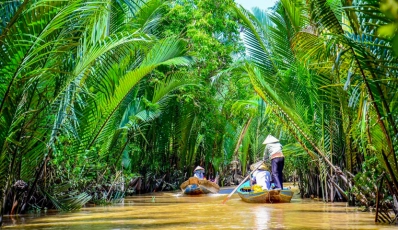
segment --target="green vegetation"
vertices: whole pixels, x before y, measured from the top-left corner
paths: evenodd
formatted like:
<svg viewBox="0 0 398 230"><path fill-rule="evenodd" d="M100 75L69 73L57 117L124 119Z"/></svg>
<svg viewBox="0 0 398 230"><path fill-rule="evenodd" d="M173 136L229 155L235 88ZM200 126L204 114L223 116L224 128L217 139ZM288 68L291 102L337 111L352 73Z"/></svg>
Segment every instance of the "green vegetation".
<svg viewBox="0 0 398 230"><path fill-rule="evenodd" d="M282 0L266 12L256 9L251 14L232 1L192 0L167 1L153 0L78 0L74 1L16 0L0 2L0 179L1 215L21 213L42 208L77 209L88 202L105 203L117 201L129 192L147 192L177 189L199 164L205 167L207 176L213 178L219 173L221 185L227 185L246 173L250 164L262 158L264 138L270 133L281 139L286 157L285 179L297 179L302 197L319 196L326 201L343 200L374 206L376 190L383 176L382 193L398 196L398 153L397 68L397 16L396 1L306 0Z"/></svg>

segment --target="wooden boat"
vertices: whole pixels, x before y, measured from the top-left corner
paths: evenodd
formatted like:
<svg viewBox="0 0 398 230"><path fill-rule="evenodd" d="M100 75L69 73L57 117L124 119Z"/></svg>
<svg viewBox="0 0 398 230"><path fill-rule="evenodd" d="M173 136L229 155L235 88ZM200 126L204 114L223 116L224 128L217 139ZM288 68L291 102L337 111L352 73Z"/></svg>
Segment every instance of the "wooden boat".
<svg viewBox="0 0 398 230"><path fill-rule="evenodd" d="M288 189L280 190L265 190L258 192L253 190L251 186L250 185L250 181L247 181L238 188L237 192L243 201L251 203L288 203L292 200L293 195L295 193Z"/></svg>
<svg viewBox="0 0 398 230"><path fill-rule="evenodd" d="M220 188L216 183L206 180L202 180L195 177L190 177L187 181L183 182L180 187L183 193L187 195L196 195L212 193L218 193L220 189Z"/></svg>

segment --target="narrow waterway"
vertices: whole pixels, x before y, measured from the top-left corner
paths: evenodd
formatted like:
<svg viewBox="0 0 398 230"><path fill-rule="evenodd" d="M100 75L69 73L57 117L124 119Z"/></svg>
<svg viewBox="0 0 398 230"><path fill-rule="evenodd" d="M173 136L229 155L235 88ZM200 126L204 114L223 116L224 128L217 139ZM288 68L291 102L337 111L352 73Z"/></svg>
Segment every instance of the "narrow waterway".
<svg viewBox="0 0 398 230"><path fill-rule="evenodd" d="M179 193L165 192L161 192L148 195L127 197L121 205L87 207L75 212L62 213L51 211L37 215L32 214L10 218L9 216L5 216L5 229L82 229L86 230L95 229L204 229L327 229L397 229L397 226L374 224L374 212L362 212L354 207L346 207L346 203L325 203L309 199L302 200L296 193L291 203L277 204L255 204L243 202L236 193L224 204L220 204L227 194L206 195L193 197L183 196Z"/></svg>

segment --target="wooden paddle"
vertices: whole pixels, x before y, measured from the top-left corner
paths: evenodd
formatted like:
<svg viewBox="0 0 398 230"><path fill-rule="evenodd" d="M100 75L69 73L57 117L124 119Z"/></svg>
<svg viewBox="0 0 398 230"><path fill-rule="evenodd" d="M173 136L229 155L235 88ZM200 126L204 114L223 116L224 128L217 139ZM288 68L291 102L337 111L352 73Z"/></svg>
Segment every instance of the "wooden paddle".
<svg viewBox="0 0 398 230"><path fill-rule="evenodd" d="M222 204L226 204L225 203L236 191L251 175L251 173L258 169L261 165L262 165L263 161L260 161L254 164L258 164L257 168L256 166L255 169L251 172L250 172L248 176L245 178L243 180L229 195L223 200Z"/></svg>

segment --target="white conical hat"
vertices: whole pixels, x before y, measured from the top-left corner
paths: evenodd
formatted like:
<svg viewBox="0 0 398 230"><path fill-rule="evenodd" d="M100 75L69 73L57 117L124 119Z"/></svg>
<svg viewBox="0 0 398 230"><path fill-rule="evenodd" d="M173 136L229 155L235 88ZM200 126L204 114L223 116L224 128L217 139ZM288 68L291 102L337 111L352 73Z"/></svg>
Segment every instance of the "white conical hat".
<svg viewBox="0 0 398 230"><path fill-rule="evenodd" d="M195 171L199 170L203 170L205 169L199 166L198 166L193 170Z"/></svg>
<svg viewBox="0 0 398 230"><path fill-rule="evenodd" d="M272 135L268 135L266 139L264 140L263 144L267 144L272 143L279 142L279 140L273 136Z"/></svg>

